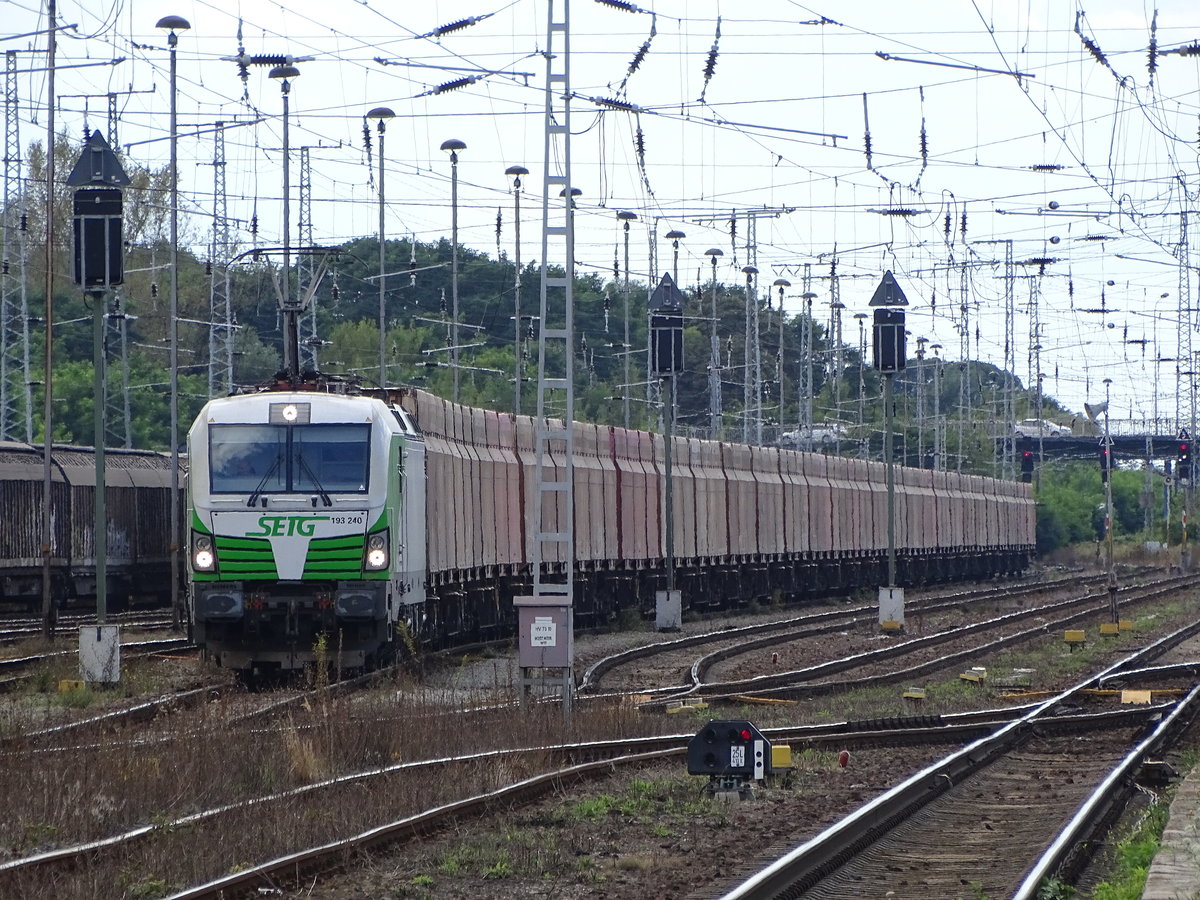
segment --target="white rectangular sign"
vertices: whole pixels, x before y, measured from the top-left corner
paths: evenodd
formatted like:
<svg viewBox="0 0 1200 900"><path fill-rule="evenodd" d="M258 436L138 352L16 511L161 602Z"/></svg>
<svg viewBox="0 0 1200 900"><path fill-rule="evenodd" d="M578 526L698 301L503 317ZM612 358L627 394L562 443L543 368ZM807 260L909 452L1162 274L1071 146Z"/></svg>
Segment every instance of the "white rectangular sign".
<svg viewBox="0 0 1200 900"><path fill-rule="evenodd" d="M552 617L544 616L536 616L531 626L531 647L556 647L556 625Z"/></svg>

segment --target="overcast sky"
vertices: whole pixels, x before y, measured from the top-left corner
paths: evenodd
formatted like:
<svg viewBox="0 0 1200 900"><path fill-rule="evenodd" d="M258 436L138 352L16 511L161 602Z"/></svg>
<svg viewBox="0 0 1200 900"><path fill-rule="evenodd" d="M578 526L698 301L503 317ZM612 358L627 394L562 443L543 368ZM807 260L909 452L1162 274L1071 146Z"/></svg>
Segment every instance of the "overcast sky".
<svg viewBox="0 0 1200 900"><path fill-rule="evenodd" d="M820 320L829 317L830 273L837 269L848 343L884 269L893 270L911 302L910 327L957 361L966 331L971 357L1005 364L1005 256L1009 240L1014 263L1011 368L1028 384L1033 345L1040 346L1045 390L1073 409L1103 399L1107 377L1116 415L1172 417L1176 411L1181 292L1196 307L1195 270L1182 283L1176 256L1184 213L1196 208L1200 56L1173 52L1200 40L1200 11L1194 2L1164 0L1155 7L1100 0L1084 7L1061 0L924 3L843 2L825 7L781 0L614 3L572 0L573 184L579 188L577 270L611 276L620 209L638 213L630 250L635 278L655 277L670 266L669 230L682 229L680 279L686 286L708 278L710 246L724 250L718 277L739 284L749 256L747 209L758 210L755 248L762 287L787 277L786 307L798 311L806 264ZM378 105L392 108L385 151L387 237L433 240L450 232L450 165L440 143L460 138L460 237L464 243L495 255L497 209L502 214L501 247L511 256L514 238L510 164L529 167L522 202L522 257L536 260L540 245L547 0L440 0L418 4L365 0L217 3L62 2L57 84L59 125L78 138L86 126L108 131L106 93L117 92L118 139L135 161L158 167L168 160L168 54L156 20L171 13L191 21L178 42L181 202L194 243L206 243L213 209L213 122L254 123L226 131L228 209L244 247L257 211L261 244L282 240L281 91L260 66L238 78L238 15L245 53L303 56L291 93L292 240L296 241L300 146L310 146L314 241L328 244L376 233L378 144L364 149L363 113ZM7 50L17 50L21 143L46 136L46 74L23 71L44 65L45 38L45 10L32 0L0 0ZM657 237L658 271L649 273L651 236ZM476 18L476 22L434 37L437 28Z"/></svg>

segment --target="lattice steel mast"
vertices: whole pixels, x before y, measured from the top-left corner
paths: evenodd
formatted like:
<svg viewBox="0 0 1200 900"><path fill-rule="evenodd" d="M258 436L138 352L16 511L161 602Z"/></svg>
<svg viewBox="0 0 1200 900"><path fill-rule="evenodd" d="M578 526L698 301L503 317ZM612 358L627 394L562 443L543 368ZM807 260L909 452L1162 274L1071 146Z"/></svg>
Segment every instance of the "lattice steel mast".
<svg viewBox="0 0 1200 900"><path fill-rule="evenodd" d="M233 389L233 368L234 334L231 303L231 273L229 265L234 250L227 207L224 121L216 121L214 132L214 153L212 162L214 173L214 201L210 256L210 283L208 393L210 398L230 394Z"/></svg>
<svg viewBox="0 0 1200 900"><path fill-rule="evenodd" d="M959 411L957 437L957 454L956 471L961 473L965 454L964 447L966 422L970 421L972 399L971 386L970 326L969 273L967 265L963 263L960 272L960 324L959 399Z"/></svg>
<svg viewBox="0 0 1200 900"><path fill-rule="evenodd" d="M298 291L302 297L311 287L314 275L313 256L303 249L313 247L311 146L301 146L300 151L299 198L298 217L298 239L301 250L297 262ZM317 326L317 306L315 293L310 297L307 315L302 312L299 332L301 367L319 372L318 357L319 338Z"/></svg>
<svg viewBox="0 0 1200 900"><path fill-rule="evenodd" d="M1015 477L1015 417L1014 413L1015 371L1015 278L1012 240L1005 240L1005 272L1004 279L1005 301L1005 322L1004 357L1005 383L1003 396L1004 410L1001 427L1004 431L1003 438L1003 479L1012 481Z"/></svg>
<svg viewBox="0 0 1200 900"><path fill-rule="evenodd" d="M32 401L30 391L28 312L26 277L26 223L24 193L21 188L21 156L16 75L17 51L10 51L5 54L5 126L4 159L3 253L0 274L0 439L32 441Z"/></svg>
<svg viewBox="0 0 1200 900"><path fill-rule="evenodd" d="M574 566L575 558L573 453L574 449L574 332L573 303L574 253L573 205L571 171L571 116L569 0L547 0L546 68L540 281L540 323L535 434L536 459L531 558L534 601L557 602L567 608L567 633L573 631ZM564 680L564 704L569 710L574 677L568 667ZM562 260L562 275L552 273L550 259ZM558 514L547 521L547 513L556 510Z"/></svg>
<svg viewBox="0 0 1200 900"><path fill-rule="evenodd" d="M798 435L799 446L812 450L812 424L813 366L813 300L816 296L812 289L812 272L810 263L804 263L802 284L802 296L805 302L804 313L805 318L801 334L801 357Z"/></svg>
<svg viewBox="0 0 1200 900"><path fill-rule="evenodd" d="M651 376L651 344L653 337L650 328L649 312L650 300L657 285L658 266L657 261L657 218L650 225L647 232L648 240L647 269L648 275L646 293L646 347L645 370L646 378L645 395L648 414L657 416L657 431L662 432L664 421L660 381Z"/></svg>

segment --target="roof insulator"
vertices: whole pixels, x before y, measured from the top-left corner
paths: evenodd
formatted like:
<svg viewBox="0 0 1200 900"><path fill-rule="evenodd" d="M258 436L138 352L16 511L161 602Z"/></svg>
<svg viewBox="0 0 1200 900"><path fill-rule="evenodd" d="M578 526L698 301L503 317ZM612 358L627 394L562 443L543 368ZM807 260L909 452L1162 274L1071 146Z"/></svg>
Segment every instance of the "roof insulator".
<svg viewBox="0 0 1200 900"><path fill-rule="evenodd" d="M596 0L596 2L622 11L633 13L644 13L647 11L623 0Z"/></svg>
<svg viewBox="0 0 1200 900"><path fill-rule="evenodd" d="M633 104L620 100L604 98L591 98L592 102L600 106L622 111L633 112L640 112L641 110Z"/></svg>
<svg viewBox="0 0 1200 900"><path fill-rule="evenodd" d="M642 44L636 53L628 68L627 74L627 78L636 72L648 53L652 41L656 35L656 19L654 17L648 39Z"/></svg>
<svg viewBox="0 0 1200 900"><path fill-rule="evenodd" d="M470 85L479 80L479 76L470 76L444 83L433 89L416 96L423 96L436 95L456 90Z"/></svg>
<svg viewBox="0 0 1200 900"><path fill-rule="evenodd" d="M437 38L472 26L489 17L490 15L461 19L439 27L428 35Z"/></svg>

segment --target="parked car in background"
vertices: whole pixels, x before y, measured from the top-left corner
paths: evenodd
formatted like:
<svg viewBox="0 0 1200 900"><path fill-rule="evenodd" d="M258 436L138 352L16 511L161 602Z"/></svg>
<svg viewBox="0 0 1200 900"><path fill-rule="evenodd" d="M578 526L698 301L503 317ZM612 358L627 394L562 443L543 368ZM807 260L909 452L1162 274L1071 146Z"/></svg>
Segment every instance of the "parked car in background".
<svg viewBox="0 0 1200 900"><path fill-rule="evenodd" d="M1014 426L1015 434L1019 437L1050 437L1069 436L1073 433L1070 427L1060 425L1050 421L1029 418L1022 420Z"/></svg>
<svg viewBox="0 0 1200 900"><path fill-rule="evenodd" d="M835 423L813 425L810 429L803 429L782 433L781 438L781 444L786 447L797 448L805 447L809 445L816 447L830 446L848 440L848 432L845 426Z"/></svg>

